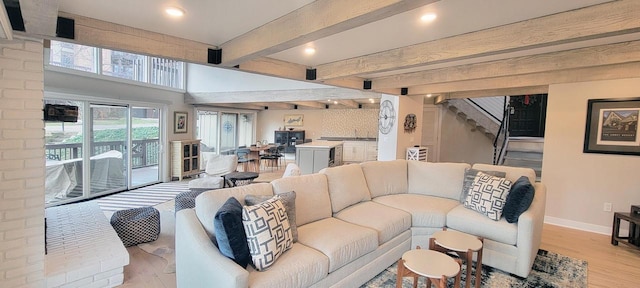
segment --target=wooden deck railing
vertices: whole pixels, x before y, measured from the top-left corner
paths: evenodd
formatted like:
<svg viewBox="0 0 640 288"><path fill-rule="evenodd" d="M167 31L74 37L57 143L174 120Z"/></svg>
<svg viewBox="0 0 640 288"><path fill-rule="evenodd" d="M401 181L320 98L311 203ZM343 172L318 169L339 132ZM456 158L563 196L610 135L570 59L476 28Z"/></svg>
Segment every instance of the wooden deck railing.
<svg viewBox="0 0 640 288"><path fill-rule="evenodd" d="M131 152L132 154L132 168L138 168L156 165L159 163L159 139L147 139L145 140L133 140ZM45 145L45 152L48 159L63 160L82 158L82 143L72 143L70 144L49 144ZM126 156L125 144L121 141L110 141L106 142L94 142L92 156L114 150L121 152Z"/></svg>

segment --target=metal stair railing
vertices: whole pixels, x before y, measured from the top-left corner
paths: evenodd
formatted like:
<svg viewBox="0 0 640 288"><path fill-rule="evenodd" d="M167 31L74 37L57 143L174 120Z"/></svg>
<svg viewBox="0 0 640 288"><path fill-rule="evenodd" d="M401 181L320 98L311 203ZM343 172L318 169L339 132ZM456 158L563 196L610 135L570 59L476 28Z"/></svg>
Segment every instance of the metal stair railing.
<svg viewBox="0 0 640 288"><path fill-rule="evenodd" d="M503 105L504 109L502 120L500 122L500 127L497 133L493 143L493 165L501 165L504 159L505 154L509 136L508 128L509 118L509 112L510 108L507 100L507 96L505 96ZM503 140L499 143L501 138ZM500 146L500 148L497 147Z"/></svg>

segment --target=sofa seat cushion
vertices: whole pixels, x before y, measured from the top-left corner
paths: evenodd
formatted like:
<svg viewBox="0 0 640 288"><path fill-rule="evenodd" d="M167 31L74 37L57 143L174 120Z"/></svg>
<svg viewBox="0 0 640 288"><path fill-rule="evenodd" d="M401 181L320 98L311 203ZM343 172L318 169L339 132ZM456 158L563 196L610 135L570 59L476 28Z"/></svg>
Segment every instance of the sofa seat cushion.
<svg viewBox="0 0 640 288"><path fill-rule="evenodd" d="M517 241L517 235L518 229L516 224L509 223L503 218L498 221L495 221L485 216L467 208L460 204L460 205L452 209L447 215L447 227L463 232L510 245L516 245Z"/></svg>
<svg viewBox="0 0 640 288"><path fill-rule="evenodd" d="M379 203L406 211L411 214L412 227L434 227L438 228L443 227L447 224L446 219L447 213L452 209L460 204L457 199L452 199L430 196L411 194L398 194L374 198L373 201Z"/></svg>
<svg viewBox="0 0 640 288"><path fill-rule="evenodd" d="M408 188L407 171L407 160L398 159L400 160L386 161L368 161L360 164L366 179L367 184L372 198L388 195L406 193Z"/></svg>
<svg viewBox="0 0 640 288"><path fill-rule="evenodd" d="M298 227L298 242L315 249L321 252L329 258L329 272L330 273L362 256L375 250L378 246L378 236L375 230L350 223L332 217L327 218Z"/></svg>
<svg viewBox="0 0 640 288"><path fill-rule="evenodd" d="M402 233L411 227L411 215L405 211L374 202L369 201L350 206L335 214L334 217L345 221L351 223L370 228L376 230L378 234L378 243L382 244Z"/></svg>
<svg viewBox="0 0 640 288"><path fill-rule="evenodd" d="M408 169L408 194L420 194L430 196L434 196L452 199L459 200L461 195L465 170L471 166L465 163L436 163L417 161L407 161Z"/></svg>
<svg viewBox="0 0 640 288"><path fill-rule="evenodd" d="M323 254L316 250L298 243L294 243L291 249L282 255L270 268L265 271L258 272L251 265L247 270L250 272L249 277L249 287L308 287L326 277L328 273L329 259Z"/></svg>

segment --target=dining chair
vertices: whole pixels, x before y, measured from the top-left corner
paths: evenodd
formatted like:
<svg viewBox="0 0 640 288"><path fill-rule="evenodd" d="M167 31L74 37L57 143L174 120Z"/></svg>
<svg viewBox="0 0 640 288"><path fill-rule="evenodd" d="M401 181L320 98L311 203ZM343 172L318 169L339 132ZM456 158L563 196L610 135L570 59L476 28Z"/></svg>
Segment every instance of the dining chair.
<svg viewBox="0 0 640 288"><path fill-rule="evenodd" d="M238 158L238 164L242 164L243 170L244 171L250 171L259 172L257 168L258 166L256 161L259 159L250 158L250 153L251 153L249 148L241 148L237 149L236 154Z"/></svg>

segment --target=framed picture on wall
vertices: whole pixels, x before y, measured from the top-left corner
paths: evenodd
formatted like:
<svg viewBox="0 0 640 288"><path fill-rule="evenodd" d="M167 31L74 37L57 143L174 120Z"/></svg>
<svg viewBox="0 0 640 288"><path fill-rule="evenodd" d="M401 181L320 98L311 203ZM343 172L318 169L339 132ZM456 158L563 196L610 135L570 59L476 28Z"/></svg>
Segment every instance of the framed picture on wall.
<svg viewBox="0 0 640 288"><path fill-rule="evenodd" d="M640 137L638 127L638 117L640 113L640 98L625 98L621 99L588 99L587 116L585 134L583 153L589 153L618 154L625 155L640 155Z"/></svg>
<svg viewBox="0 0 640 288"><path fill-rule="evenodd" d="M303 114L289 114L284 116L284 124L286 127L293 126L297 126L295 127L302 126L303 126Z"/></svg>
<svg viewBox="0 0 640 288"><path fill-rule="evenodd" d="M178 111L174 112L174 133L187 133L187 129L188 125L187 121L188 119L188 113L186 112L176 112Z"/></svg>

